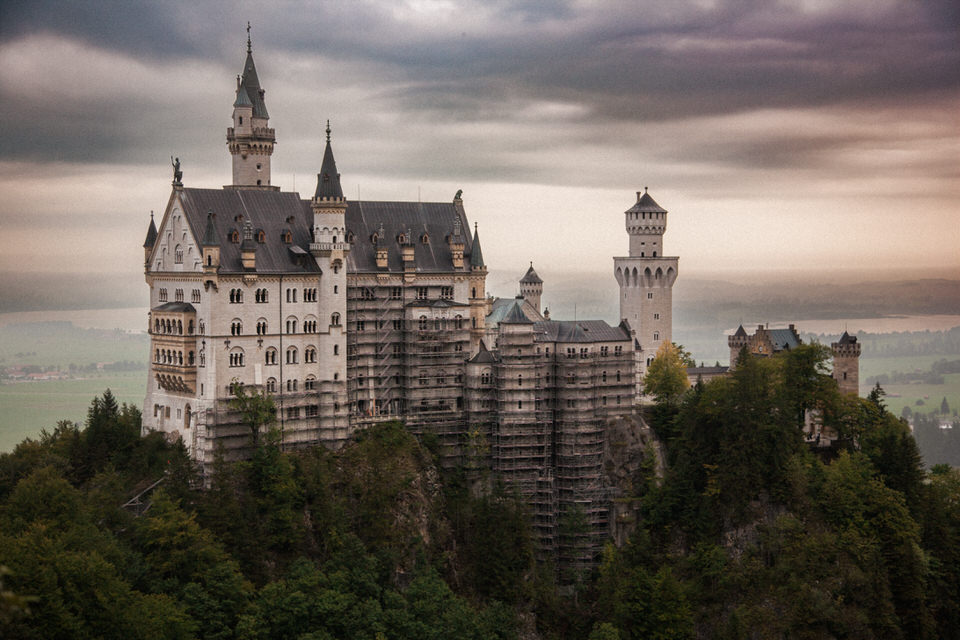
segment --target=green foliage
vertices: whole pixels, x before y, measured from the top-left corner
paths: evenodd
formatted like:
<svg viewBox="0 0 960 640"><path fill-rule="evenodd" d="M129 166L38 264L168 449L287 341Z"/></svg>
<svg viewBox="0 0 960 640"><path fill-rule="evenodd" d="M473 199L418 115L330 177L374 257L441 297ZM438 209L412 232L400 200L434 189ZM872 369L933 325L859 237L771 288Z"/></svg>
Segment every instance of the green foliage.
<svg viewBox="0 0 960 640"><path fill-rule="evenodd" d="M276 422L276 407L271 396L265 390L247 389L235 379L230 387L234 396L230 402L231 408L241 414L241 420L251 431L251 441L254 447L259 446L262 429Z"/></svg>
<svg viewBox="0 0 960 640"><path fill-rule="evenodd" d="M676 345L670 342L664 342L658 350L656 355L648 368L643 380L644 394L654 397L658 404L675 405L683 393L689 386L684 362Z"/></svg>

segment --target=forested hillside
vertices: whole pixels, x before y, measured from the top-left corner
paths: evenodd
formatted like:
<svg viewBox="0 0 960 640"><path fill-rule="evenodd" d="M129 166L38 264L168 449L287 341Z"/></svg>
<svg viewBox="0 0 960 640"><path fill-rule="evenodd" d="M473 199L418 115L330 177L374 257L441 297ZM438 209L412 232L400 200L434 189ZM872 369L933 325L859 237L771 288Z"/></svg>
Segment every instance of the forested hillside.
<svg viewBox="0 0 960 640"><path fill-rule="evenodd" d="M625 547L608 546L596 572L582 576L537 560L522 503L477 468L441 470L433 441L419 442L396 422L364 430L343 450L280 451L274 434L262 433L253 460L241 463L217 462L205 490L182 450L155 435L139 438L139 413L105 394L92 403L85 427L66 423L0 457L0 566L5 566L0 621L6 638L590 638L960 638L960 472L943 465L925 473L915 444L903 422L884 410L881 390L866 400L840 396L826 372L824 349L811 345L777 358L743 361L732 376L684 390L666 362L658 403L647 416L666 451L666 470L644 463L624 487L639 519ZM806 409L814 409L841 434L841 446L815 455L804 443L800 431ZM140 506L120 506L162 477Z"/></svg>

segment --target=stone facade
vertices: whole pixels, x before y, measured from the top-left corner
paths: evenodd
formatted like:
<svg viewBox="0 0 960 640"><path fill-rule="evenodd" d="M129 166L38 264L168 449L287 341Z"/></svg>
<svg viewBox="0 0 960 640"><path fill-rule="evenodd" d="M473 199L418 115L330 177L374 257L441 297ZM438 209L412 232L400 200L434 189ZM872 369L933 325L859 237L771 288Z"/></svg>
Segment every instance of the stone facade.
<svg viewBox="0 0 960 640"><path fill-rule="evenodd" d="M658 205L646 190L637 193L637 201L625 214L625 224L629 237L629 256L614 258L615 276L620 288L620 319L626 321L635 333L637 342L635 374L640 394L639 384L661 344L672 340L672 287L678 275L678 258L664 256L663 236L666 229L667 211Z"/></svg>
<svg viewBox="0 0 960 640"><path fill-rule="evenodd" d="M459 192L447 203L348 201L343 195L328 126L326 144L314 194L309 200L271 185L269 160L275 142L249 46L227 137L233 161L233 183L221 189L188 188L177 176L159 227L151 220L145 244L145 277L150 289L151 364L142 427L183 439L194 459L208 465L221 447L229 460L250 455L251 433L231 402L236 385L273 396L283 448L342 445L355 430L377 421L399 419L414 433L437 441L443 465L490 471L529 500L541 551L568 565L591 566L608 536L612 490L603 481L604 432L609 421L634 413L640 362L670 337L670 287L675 279L677 259L660 256L665 214L647 194L638 198L637 215L655 215L655 231L647 233L628 210L631 258L616 258L623 321L615 328L602 321L554 321L540 313L544 283L532 266L520 280L521 297L497 300L486 293L487 272L476 227L471 231ZM565 517L585 525L565 528Z"/></svg>

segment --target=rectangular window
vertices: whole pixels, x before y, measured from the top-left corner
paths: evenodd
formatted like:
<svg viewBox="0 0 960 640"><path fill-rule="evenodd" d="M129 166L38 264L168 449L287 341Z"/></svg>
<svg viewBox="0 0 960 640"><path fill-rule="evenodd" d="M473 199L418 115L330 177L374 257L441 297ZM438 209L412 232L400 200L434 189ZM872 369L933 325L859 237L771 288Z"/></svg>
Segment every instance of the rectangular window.
<svg viewBox="0 0 960 640"><path fill-rule="evenodd" d="M403 321L399 319L396 319L392 321L392 326L394 330L402 330L403 326Z"/></svg>
<svg viewBox="0 0 960 640"><path fill-rule="evenodd" d="M652 292L648 292L647 295L647 299L652 300L653 298L653 294Z"/></svg>
<svg viewBox="0 0 960 640"><path fill-rule="evenodd" d="M453 287L447 286L443 286L445 287L441 287L441 299L453 299L453 291L454 291Z"/></svg>
<svg viewBox="0 0 960 640"><path fill-rule="evenodd" d="M572 347L568 347L567 350L567 358L575 358L576 356L576 349Z"/></svg>
<svg viewBox="0 0 960 640"><path fill-rule="evenodd" d="M365 321L363 320L358 320L357 323L357 331L362 333L365 329Z"/></svg>
<svg viewBox="0 0 960 640"><path fill-rule="evenodd" d="M319 407L316 405L310 405L305 408L305 413L306 417L314 417L318 416L319 411Z"/></svg>
<svg viewBox="0 0 960 640"><path fill-rule="evenodd" d="M426 300L428 296L428 287L417 287L417 300Z"/></svg>
<svg viewBox="0 0 960 640"><path fill-rule="evenodd" d="M184 300L184 294L183 289L179 288L175 290L175 301L178 302L183 302Z"/></svg>
<svg viewBox="0 0 960 640"><path fill-rule="evenodd" d="M391 299L398 300L396 299L401 299L402 295L402 287L392 287L390 295Z"/></svg>
<svg viewBox="0 0 960 640"><path fill-rule="evenodd" d="M655 312L654 317L655 320L659 320L660 318L660 314Z"/></svg>
<svg viewBox="0 0 960 640"><path fill-rule="evenodd" d="M193 303L200 303L201 299L201 293L199 289L193 289L192 292L192 296L191 298Z"/></svg>

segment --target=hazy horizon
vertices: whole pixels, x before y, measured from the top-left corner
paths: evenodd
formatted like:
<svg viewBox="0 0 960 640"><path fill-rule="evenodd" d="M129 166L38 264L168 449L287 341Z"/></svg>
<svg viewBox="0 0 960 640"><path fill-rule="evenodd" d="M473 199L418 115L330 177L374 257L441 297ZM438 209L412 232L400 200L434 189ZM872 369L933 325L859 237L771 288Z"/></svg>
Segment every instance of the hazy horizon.
<svg viewBox="0 0 960 640"><path fill-rule="evenodd" d="M958 6L949 0L918 3L902 0L752 4L732 2L490 3L449 0L355 3L346 11L333 4L290 4L282 11L221 1L142 3L11 1L0 4L0 133L0 273L45 272L139 273L150 211L162 214L170 193L170 156L180 157L186 187L217 188L232 181L224 137L246 48L246 22L251 21L253 54L278 143L272 159L274 185L309 196L315 186L327 118L345 193L349 199L448 201L462 188L468 220L479 223L485 258L493 268L521 271L531 259L541 271L608 269L611 256L627 252L623 214L644 187L670 213L664 252L681 257L681 276L816 266L838 276L845 270L884 268L960 270L960 162Z"/></svg>

